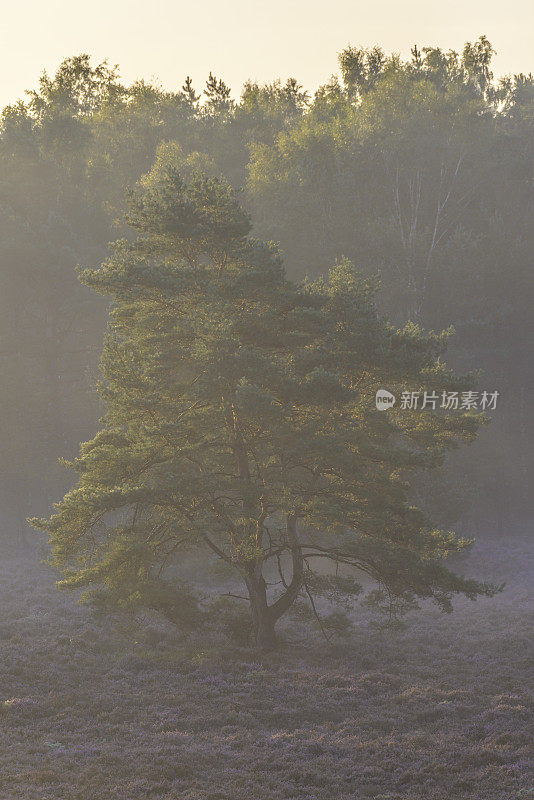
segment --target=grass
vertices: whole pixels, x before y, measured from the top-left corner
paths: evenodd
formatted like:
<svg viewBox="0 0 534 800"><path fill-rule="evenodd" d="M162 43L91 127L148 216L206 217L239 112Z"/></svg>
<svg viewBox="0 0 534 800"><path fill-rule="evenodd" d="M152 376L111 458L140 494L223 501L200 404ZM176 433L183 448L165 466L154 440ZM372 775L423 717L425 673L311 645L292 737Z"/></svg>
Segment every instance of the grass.
<svg viewBox="0 0 534 800"><path fill-rule="evenodd" d="M328 648L313 628L285 629L286 648L267 656L220 641L181 637L148 618L135 627L93 619L89 611L53 587L53 575L33 557L14 555L2 565L0 641L0 796L9 800L287 800L534 800L534 780L529 755L534 738L533 703L528 684L532 677L532 605L529 594L533 545L523 536L500 542L490 538L476 548L464 570L490 580L507 581L506 592L490 600L460 601L454 614L443 616L428 607L411 616L409 629L393 633L372 628L368 611L357 612L352 638Z"/></svg>

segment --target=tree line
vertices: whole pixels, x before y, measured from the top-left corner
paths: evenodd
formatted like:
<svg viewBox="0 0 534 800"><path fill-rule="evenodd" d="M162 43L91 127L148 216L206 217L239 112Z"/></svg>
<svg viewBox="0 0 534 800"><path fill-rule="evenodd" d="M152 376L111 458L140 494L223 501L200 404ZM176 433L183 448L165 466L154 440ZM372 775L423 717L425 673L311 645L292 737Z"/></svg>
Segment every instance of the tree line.
<svg viewBox="0 0 534 800"><path fill-rule="evenodd" d="M481 367L486 387L501 391L500 412L471 448L454 456L453 465L417 487L421 498L438 509L445 522L471 514L471 523L528 515L528 472L530 467L528 403L533 389L529 355L532 297L534 80L530 74L495 79L491 71L492 46L483 36L459 53L415 47L408 61L375 49L346 48L339 56L339 76L329 80L312 96L295 79L263 85L247 82L237 100L223 80L211 73L201 93L188 78L177 92L141 81L125 87L116 69L105 63L93 66L87 54L66 59L53 77L43 74L37 89L2 112L0 135L1 260L3 281L1 325L3 348L2 506L6 523L22 526L28 512L47 509L50 499L69 486L70 477L55 463L58 453L73 457L79 441L93 436L102 409L93 390L108 306L76 279L75 265L92 266L104 260L110 239L135 240L124 216L130 186L146 186L176 169L187 183L201 172L207 180L224 177L252 219L256 236L279 243L289 279L318 279L345 258L370 280L379 276L378 311L402 330L407 321L428 329L456 328L448 357L460 371Z"/></svg>

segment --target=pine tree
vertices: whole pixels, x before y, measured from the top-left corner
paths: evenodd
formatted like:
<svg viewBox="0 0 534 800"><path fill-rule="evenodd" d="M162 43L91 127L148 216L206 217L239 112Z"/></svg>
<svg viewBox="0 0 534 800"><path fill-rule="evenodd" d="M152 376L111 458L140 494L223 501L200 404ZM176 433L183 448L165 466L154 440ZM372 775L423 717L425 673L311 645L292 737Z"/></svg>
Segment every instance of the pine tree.
<svg viewBox="0 0 534 800"><path fill-rule="evenodd" d="M86 587L86 599L157 608L176 622L188 620L196 609L175 579L173 567L194 548L222 559L237 572L248 592L254 641L263 648L275 645L275 624L301 594L325 590L357 592L354 582L321 577L313 568L323 563L348 564L370 575L380 586L377 596L394 608L428 597L449 611L453 594L492 594L496 588L457 576L442 564L443 557L468 545L453 534L437 531L411 498L410 474L440 464L447 449L475 436L480 419L472 413L375 409L376 389L467 389L471 379L454 377L439 360L448 334L425 333L413 325L397 331L378 317L374 301L376 285L360 278L351 262L337 263L327 278L299 286L287 281L277 248L252 239L250 222L226 181L197 174L187 182L174 169L147 175L130 198L129 223L139 234L134 242L118 241L109 260L100 269L81 271L81 283L114 298L101 363L103 379L98 389L106 410L101 431L82 447L74 465L79 482L57 505L51 519L31 521L50 534L53 564L63 572L62 588ZM278 589L266 584L273 564L279 575Z"/></svg>

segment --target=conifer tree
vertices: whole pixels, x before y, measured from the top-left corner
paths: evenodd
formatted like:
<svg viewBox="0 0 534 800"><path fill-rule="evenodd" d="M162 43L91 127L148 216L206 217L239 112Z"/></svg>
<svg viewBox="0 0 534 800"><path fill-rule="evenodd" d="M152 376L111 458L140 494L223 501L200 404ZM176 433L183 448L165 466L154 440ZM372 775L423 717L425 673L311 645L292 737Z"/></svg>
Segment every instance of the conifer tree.
<svg viewBox="0 0 534 800"><path fill-rule="evenodd" d="M250 237L251 224L226 181L197 174L187 180L171 168L148 175L130 197L129 224L138 232L135 241L118 241L101 269L81 271L81 282L113 300L101 364L103 378L98 391L107 411L95 439L84 444L73 466L78 474L78 483L57 505L52 518L32 521L50 534L53 564L63 572L62 588L86 587L85 598L156 608L178 623L196 611L175 578L174 566L195 548L224 560L243 582L249 599L254 643L267 648L275 645L275 624L301 594L325 590L358 592L353 581L321 576L324 563L349 565L371 576L391 608L412 604L419 598L431 598L447 611L456 592L472 597L495 592L494 587L455 575L441 561L468 544L451 533L438 532L410 495L410 475L440 464L448 449L474 437L481 419L471 412L391 409L382 413L374 406L376 389L463 390L470 387L470 377L455 377L439 360L449 334L426 333L412 324L399 332L378 317L374 301L376 285L361 278L348 260L335 265L327 278L297 286L287 280L277 249ZM267 585L274 569L279 583Z"/></svg>

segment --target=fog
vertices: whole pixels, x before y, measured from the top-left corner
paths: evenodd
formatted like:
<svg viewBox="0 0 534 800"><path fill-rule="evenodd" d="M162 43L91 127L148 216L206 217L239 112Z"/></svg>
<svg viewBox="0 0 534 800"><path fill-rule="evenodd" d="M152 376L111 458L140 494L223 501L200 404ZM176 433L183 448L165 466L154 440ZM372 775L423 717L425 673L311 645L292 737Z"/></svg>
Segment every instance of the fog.
<svg viewBox="0 0 534 800"><path fill-rule="evenodd" d="M532 577L532 305L534 298L534 81L531 74L494 75L493 45L483 36L454 54L424 42L402 58L381 49L348 47L338 54L338 72L314 90L295 79L231 86L222 75L165 89L146 80L125 84L118 70L84 55L70 57L3 112L0 130L1 405L0 516L4 548L2 640L5 797L36 798L314 798L518 800L533 795L529 745L532 735L529 585ZM382 409L375 396L381 389L395 401Z"/></svg>

